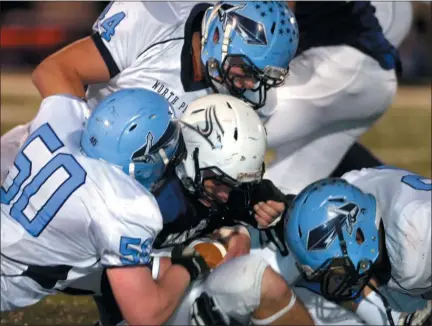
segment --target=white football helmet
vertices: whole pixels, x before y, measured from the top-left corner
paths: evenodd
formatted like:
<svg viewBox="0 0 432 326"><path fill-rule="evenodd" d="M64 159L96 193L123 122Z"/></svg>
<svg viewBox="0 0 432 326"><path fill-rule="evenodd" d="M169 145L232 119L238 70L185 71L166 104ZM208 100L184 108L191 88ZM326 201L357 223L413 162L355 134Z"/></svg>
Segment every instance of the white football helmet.
<svg viewBox="0 0 432 326"><path fill-rule="evenodd" d="M229 95L213 94L201 98L190 104L181 119L181 128L187 152L186 156L176 169L178 176L190 191L195 192L203 189L203 182L207 179L214 179L227 185L231 188L236 188L244 185L258 183L262 178L267 139L265 128L256 112L242 101Z"/></svg>

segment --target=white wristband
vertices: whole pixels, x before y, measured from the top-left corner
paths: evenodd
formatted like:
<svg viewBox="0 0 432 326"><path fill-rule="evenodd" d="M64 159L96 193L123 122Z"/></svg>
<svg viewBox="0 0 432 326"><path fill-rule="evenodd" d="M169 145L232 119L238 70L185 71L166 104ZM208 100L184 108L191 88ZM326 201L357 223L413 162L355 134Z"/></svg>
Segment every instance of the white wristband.
<svg viewBox="0 0 432 326"><path fill-rule="evenodd" d="M292 290L292 295L290 301L287 306L286 306L282 309L273 315L267 318L263 319L259 319L251 318L251 320L252 324L257 325L269 325L273 322L278 319L286 313L291 310L294 305L296 301L296 296L294 292Z"/></svg>

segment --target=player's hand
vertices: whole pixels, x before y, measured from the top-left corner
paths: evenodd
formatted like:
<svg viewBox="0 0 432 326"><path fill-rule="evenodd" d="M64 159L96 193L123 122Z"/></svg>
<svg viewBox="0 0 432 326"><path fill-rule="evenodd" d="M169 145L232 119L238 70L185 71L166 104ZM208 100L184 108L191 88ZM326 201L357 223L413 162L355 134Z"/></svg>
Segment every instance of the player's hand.
<svg viewBox="0 0 432 326"><path fill-rule="evenodd" d="M274 225L281 219L282 215L286 208L285 203L281 202L277 202L272 200L269 200L265 202L260 202L254 205L253 207L255 214L255 218L258 224L258 228L266 228Z"/></svg>
<svg viewBox="0 0 432 326"><path fill-rule="evenodd" d="M173 248L171 255L171 263L183 266L187 270L190 275L192 282L202 276L205 277L210 272L210 268L206 263L204 259L195 249L191 247L187 247L183 245L178 245Z"/></svg>
<svg viewBox="0 0 432 326"><path fill-rule="evenodd" d="M251 246L251 241L249 236L245 234L237 232L233 232L229 237L229 239L227 245L227 252L223 259L218 265L218 266L226 262L235 257L241 256L244 255L249 254Z"/></svg>

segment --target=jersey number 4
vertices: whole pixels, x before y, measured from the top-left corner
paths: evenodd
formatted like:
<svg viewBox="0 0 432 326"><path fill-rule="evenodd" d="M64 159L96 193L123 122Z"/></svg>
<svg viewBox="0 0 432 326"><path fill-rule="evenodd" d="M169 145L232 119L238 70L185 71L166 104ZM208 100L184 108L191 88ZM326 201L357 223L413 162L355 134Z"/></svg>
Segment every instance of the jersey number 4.
<svg viewBox="0 0 432 326"><path fill-rule="evenodd" d="M110 2L101 14L98 19L99 21L103 21L100 25L105 31L100 34L102 38L109 42L111 41L111 37L115 34L115 29L117 26L125 17L126 16L124 12L119 12L104 20L104 18L107 13L113 4L113 2Z"/></svg>
<svg viewBox="0 0 432 326"><path fill-rule="evenodd" d="M17 156L14 164L18 171L11 185L6 189L5 182L1 188L1 203L8 205L16 198L17 198L10 210L10 216L23 226L26 231L34 237L39 236L66 201L79 187L85 183L86 177L86 172L72 155L63 153L55 153L64 145L47 122L32 133L22 147ZM38 171L32 171L32 167L38 158L35 152L36 147L31 150L31 146L37 145L36 143L42 144L52 155L48 162ZM36 211L36 215L29 217L26 213L31 198L32 201L31 205L34 209L27 212ZM21 190L22 186L31 176L30 182ZM44 187L44 195L40 195L39 190Z"/></svg>

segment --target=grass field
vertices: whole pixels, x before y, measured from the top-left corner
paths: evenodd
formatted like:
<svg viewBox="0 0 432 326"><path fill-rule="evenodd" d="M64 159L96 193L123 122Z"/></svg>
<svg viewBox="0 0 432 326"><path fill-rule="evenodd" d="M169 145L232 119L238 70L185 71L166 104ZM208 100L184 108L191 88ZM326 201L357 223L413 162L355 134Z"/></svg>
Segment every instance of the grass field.
<svg viewBox="0 0 432 326"><path fill-rule="evenodd" d="M426 89L426 93L421 92L423 100L419 102L419 97L416 88L403 94L398 94L399 99L376 125L362 137L362 142L386 163L409 169L420 174L431 177L431 125L430 90ZM86 297L76 297L61 295L47 298L38 304L17 312L1 314L1 325L70 325L74 324L90 325L97 319L95 308L90 298ZM2 89L1 106L1 130L2 134L18 123L25 122L32 118L38 106L38 100L31 96L21 96L4 94ZM406 97L412 96L411 100Z"/></svg>

